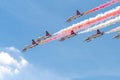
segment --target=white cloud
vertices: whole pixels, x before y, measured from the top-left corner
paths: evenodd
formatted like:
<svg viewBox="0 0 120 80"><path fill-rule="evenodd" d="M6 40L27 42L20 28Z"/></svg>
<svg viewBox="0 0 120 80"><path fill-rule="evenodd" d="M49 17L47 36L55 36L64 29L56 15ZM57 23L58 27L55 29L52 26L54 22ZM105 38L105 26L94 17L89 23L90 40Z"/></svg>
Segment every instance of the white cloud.
<svg viewBox="0 0 120 80"><path fill-rule="evenodd" d="M11 69L11 68L7 66L8 67L4 66L0 66L0 73L1 75L6 74L10 74L11 75L12 74Z"/></svg>
<svg viewBox="0 0 120 80"><path fill-rule="evenodd" d="M15 64L16 66L17 62L17 61L7 53L5 52L0 52L0 63L3 64L10 65Z"/></svg>
<svg viewBox="0 0 120 80"><path fill-rule="evenodd" d="M16 68L14 71L15 74L19 74L19 70Z"/></svg>
<svg viewBox="0 0 120 80"><path fill-rule="evenodd" d="M17 65L17 68L22 69L20 68L25 67L29 64L28 63L22 56L20 59L20 60L19 64L18 61L16 65Z"/></svg>
<svg viewBox="0 0 120 80"><path fill-rule="evenodd" d="M7 75L15 75L20 73L20 69L21 70L28 65L28 62L22 57L18 57L19 59L18 60L12 57L9 53L3 51L1 52L0 53L0 80L4 80L2 79Z"/></svg>
<svg viewBox="0 0 120 80"><path fill-rule="evenodd" d="M9 80L15 79L13 78L17 76L18 78L17 80L25 79L26 80L41 80L39 79L44 80L72 80L68 77L66 77L57 73L47 69L43 69L39 68L39 69L35 67L30 68L32 67L30 67L32 65L28 63L28 61L20 55L18 55L14 57L13 58L12 54L9 54L12 52L19 53L20 51L14 47L5 47L7 48L2 48L2 50L0 52L0 80L8 80L6 76L10 77L8 76L10 76L11 79ZM29 65L29 68L28 66ZM26 67L28 68L25 68Z"/></svg>
<svg viewBox="0 0 120 80"><path fill-rule="evenodd" d="M16 49L18 48L12 47L6 47L5 49L9 51L11 51L15 52L20 53L20 50Z"/></svg>
<svg viewBox="0 0 120 80"><path fill-rule="evenodd" d="M3 80L5 74L7 74L11 75L11 71L9 67L1 66L0 67L0 80Z"/></svg>
<svg viewBox="0 0 120 80"><path fill-rule="evenodd" d="M27 66L28 62L22 57L21 58L21 66Z"/></svg>

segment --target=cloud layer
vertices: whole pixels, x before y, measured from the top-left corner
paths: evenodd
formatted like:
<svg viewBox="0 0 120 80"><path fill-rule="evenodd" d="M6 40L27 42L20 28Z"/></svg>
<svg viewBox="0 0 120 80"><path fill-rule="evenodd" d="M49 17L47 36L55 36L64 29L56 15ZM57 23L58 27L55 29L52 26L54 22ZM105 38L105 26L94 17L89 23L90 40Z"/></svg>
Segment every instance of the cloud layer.
<svg viewBox="0 0 120 80"><path fill-rule="evenodd" d="M12 51L16 53L21 52L19 50L14 47L8 47L4 49L8 50L6 51L0 51L0 80L3 80L6 75L12 75L10 76L15 75L16 75L20 73L20 70L27 66L29 64L27 60L25 60L22 56L14 57L11 55L9 55L11 54L7 52Z"/></svg>

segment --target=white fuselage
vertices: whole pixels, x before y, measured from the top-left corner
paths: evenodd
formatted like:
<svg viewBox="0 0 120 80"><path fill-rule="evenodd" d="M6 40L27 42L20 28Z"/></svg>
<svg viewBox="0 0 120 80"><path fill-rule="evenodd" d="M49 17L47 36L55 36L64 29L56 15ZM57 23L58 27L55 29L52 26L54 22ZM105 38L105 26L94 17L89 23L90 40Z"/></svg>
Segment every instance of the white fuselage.
<svg viewBox="0 0 120 80"><path fill-rule="evenodd" d="M94 39L95 38L99 37L103 35L103 33L99 34L96 34L89 37L84 41L87 41L88 42Z"/></svg>
<svg viewBox="0 0 120 80"><path fill-rule="evenodd" d="M39 37L37 40L37 42L40 42L52 36L41 36L43 37Z"/></svg>
<svg viewBox="0 0 120 80"><path fill-rule="evenodd" d="M82 15L74 15L76 16L72 16L67 19L66 22L68 22L72 21L72 20L77 18L81 16Z"/></svg>
<svg viewBox="0 0 120 80"><path fill-rule="evenodd" d="M61 38L59 41L64 41L64 40L75 36L77 34L71 34L73 35L69 35Z"/></svg>
<svg viewBox="0 0 120 80"><path fill-rule="evenodd" d="M115 38L119 39L120 38L120 34L118 34L113 38Z"/></svg>

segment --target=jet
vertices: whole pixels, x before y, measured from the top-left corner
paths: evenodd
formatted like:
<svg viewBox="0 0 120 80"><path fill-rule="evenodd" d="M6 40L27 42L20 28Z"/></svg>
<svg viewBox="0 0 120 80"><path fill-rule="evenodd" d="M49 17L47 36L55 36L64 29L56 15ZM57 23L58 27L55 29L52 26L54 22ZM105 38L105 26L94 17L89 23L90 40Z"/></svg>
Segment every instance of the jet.
<svg viewBox="0 0 120 80"><path fill-rule="evenodd" d="M72 20L84 15L84 13L81 14L78 9L76 12L76 15L74 16L69 17L66 21L67 22L71 22Z"/></svg>
<svg viewBox="0 0 120 80"><path fill-rule="evenodd" d="M113 38L119 39L120 37L120 33L115 36Z"/></svg>
<svg viewBox="0 0 120 80"><path fill-rule="evenodd" d="M95 38L102 36L104 33L105 32L101 32L98 28L97 30L97 33L88 37L88 38L84 40L87 42L88 42L94 39Z"/></svg>
<svg viewBox="0 0 120 80"><path fill-rule="evenodd" d="M24 47L22 51L24 52L28 49L32 48L38 45L39 43L40 42L36 42L33 38L32 40L32 44L25 47L25 49Z"/></svg>
<svg viewBox="0 0 120 80"><path fill-rule="evenodd" d="M37 40L37 42L41 42L41 41L46 39L52 36L48 31L46 31L46 35L44 36L39 37Z"/></svg>
<svg viewBox="0 0 120 80"><path fill-rule="evenodd" d="M70 35L65 36L60 39L59 41L64 41L66 39L76 36L77 34L72 30Z"/></svg>
<svg viewBox="0 0 120 80"><path fill-rule="evenodd" d="M33 39L32 40L32 44L25 47L25 49L24 47L22 51L24 52L25 51L28 49L32 48L40 44L43 44L42 41L52 36L51 33L50 35L48 31L46 31L46 35L38 38L36 41Z"/></svg>

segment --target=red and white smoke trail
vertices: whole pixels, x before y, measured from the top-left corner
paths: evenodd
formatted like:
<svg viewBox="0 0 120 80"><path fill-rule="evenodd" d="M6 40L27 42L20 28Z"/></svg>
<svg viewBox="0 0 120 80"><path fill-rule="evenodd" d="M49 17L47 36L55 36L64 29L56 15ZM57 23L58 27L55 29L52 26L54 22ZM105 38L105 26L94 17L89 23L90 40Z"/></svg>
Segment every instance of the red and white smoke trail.
<svg viewBox="0 0 120 80"><path fill-rule="evenodd" d="M108 19L112 17L114 17L118 15L120 15L120 6L116 7L118 8L113 9L102 14L97 15L96 17L90 18L79 23L75 24L74 24L71 26L67 28L61 30L54 34L53 33L54 36L43 41L42 43L44 43L54 40L58 39L64 36L70 35L70 33L73 29L74 32L78 32L80 30L87 28L92 25L102 21Z"/></svg>
<svg viewBox="0 0 120 80"><path fill-rule="evenodd" d="M67 28L65 28L61 30L54 34L54 35L59 34L64 34L65 32L65 35L68 31L68 33L72 30L76 31L75 32L88 27L91 25L95 24L104 20L108 19L112 17L114 17L120 14L120 6L116 7L118 8L113 9L102 14L98 14L96 17L90 18L79 23L75 24L74 24L71 26Z"/></svg>
<svg viewBox="0 0 120 80"><path fill-rule="evenodd" d="M111 0L111 1L101 5L88 11L83 14L88 14L99 10L109 6L114 4L120 2L120 0Z"/></svg>
<svg viewBox="0 0 120 80"><path fill-rule="evenodd" d="M110 31L104 32L107 34L115 32L120 31L120 26L118 27L117 27L113 29L111 29Z"/></svg>
<svg viewBox="0 0 120 80"><path fill-rule="evenodd" d="M120 22L120 15L116 17L105 22L95 26L91 28L89 28L86 30L80 32L77 34L83 34L84 33L91 32L91 31L99 29L104 28L111 25L116 23L119 22Z"/></svg>

